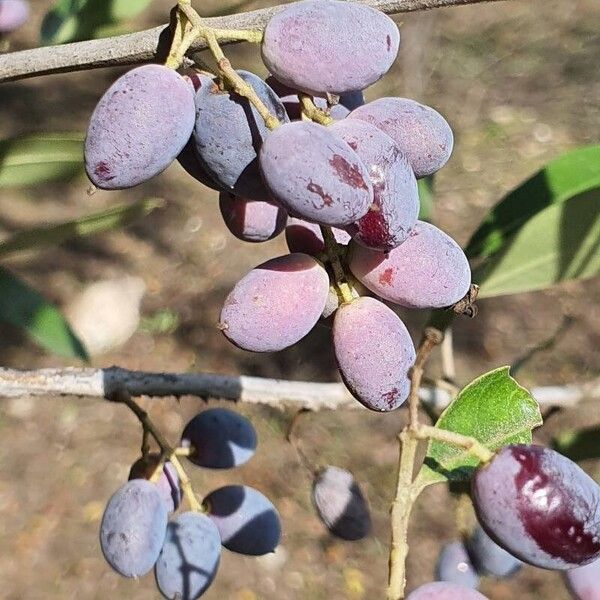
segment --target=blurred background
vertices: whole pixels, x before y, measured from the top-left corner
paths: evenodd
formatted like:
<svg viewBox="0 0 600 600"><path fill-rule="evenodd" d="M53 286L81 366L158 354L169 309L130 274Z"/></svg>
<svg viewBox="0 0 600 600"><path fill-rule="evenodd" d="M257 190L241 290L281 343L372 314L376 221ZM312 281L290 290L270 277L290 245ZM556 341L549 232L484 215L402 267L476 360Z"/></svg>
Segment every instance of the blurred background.
<svg viewBox="0 0 600 600"><path fill-rule="evenodd" d="M220 219L216 193L203 187L175 164L157 178L132 190L87 195L88 183L81 171L69 182L0 189L0 237L24 228L66 221L121 204L149 198L164 198L164 206L123 229L6 257L1 264L61 308L96 351L90 364L148 370L201 371L330 382L337 377L326 326L319 326L298 345L275 355L256 355L233 348L215 328L221 304L233 284L255 264L287 251L283 236L265 244L250 245L231 237ZM387 95L403 95L433 106L445 116L455 132L455 151L449 163L436 177L432 221L463 244L496 201L557 154L600 139L600 5L594 0L536 0L471 6L396 16L403 37L398 61L386 78L365 92L368 100ZM9 600L125 598L158 598L151 574L138 581L121 580L103 561L98 542L99 523L106 500L124 480L139 451L140 429L134 417L123 407L87 399L43 398L3 401L0 405L0 596ZM237 406L254 423L259 435L258 455L244 467L224 473L188 469L198 492L205 493L225 483L247 483L269 495L282 515L283 539L277 554L255 560L225 552L216 581L204 597L240 600L382 598L386 584L390 504L394 488L397 453L396 435L405 417L403 411L382 416L365 411L308 414L297 429L309 459L350 469L362 485L373 511L374 533L361 543L342 543L331 538L311 510L310 480L283 436L293 413L267 408ZM491 368L511 363L551 334L567 314L574 320L551 348L536 354L521 370L518 381L526 386L586 382L600 374L600 281L569 282L551 290L483 300L477 318L457 320L454 330L458 382L465 383ZM0 85L0 139L47 132L83 132L98 98L123 70L106 69L74 74L55 75ZM457 536L450 496L444 486L433 486L423 494L414 511L409 535L408 590L431 580L439 546ZM484 580L481 590L493 600L568 598L559 575L528 566L510 581ZM24 369L84 363L46 353L14 326L0 324L0 365ZM186 421L205 405L198 399L144 401L144 405L174 443ZM598 405L590 402L554 415L534 436L539 443L550 443L554 435L599 421ZM36 0L28 24L8 38L13 50L38 46L41 22L53 2ZM256 47L241 45L225 49L235 66L266 75ZM172 3L154 0L143 14L127 23L132 31L164 23ZM203 1L194 4L203 16L259 8L270 2ZM427 315L401 311L416 342ZM593 477L600 477L600 464L592 459L581 464ZM431 362L431 376L440 375L439 355Z"/></svg>

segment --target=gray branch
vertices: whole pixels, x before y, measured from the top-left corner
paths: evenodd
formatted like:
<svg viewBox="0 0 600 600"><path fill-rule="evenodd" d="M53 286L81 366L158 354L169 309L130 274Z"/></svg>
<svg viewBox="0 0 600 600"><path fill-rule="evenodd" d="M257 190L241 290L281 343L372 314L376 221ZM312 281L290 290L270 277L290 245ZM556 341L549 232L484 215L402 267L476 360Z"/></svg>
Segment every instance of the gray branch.
<svg viewBox="0 0 600 600"><path fill-rule="evenodd" d="M164 59L168 51L170 41L169 24L135 33L107 38L39 48L0 55L0 83L49 74L115 66L130 65ZM357 0L358 2L378 9L389 14L410 12L435 8L487 2L495 2L501 0ZM262 30L273 15L283 9L284 5L267 8L223 17L210 18L206 20L208 25L221 29L245 29ZM202 40L198 40L190 49L190 53L205 49L207 44Z"/></svg>
<svg viewBox="0 0 600 600"><path fill-rule="evenodd" d="M108 398L117 390L127 391L132 396L166 397L193 396L206 400L215 399L266 405L278 408L289 407L316 411L324 409L361 409L362 407L341 383L319 383L199 373L195 374L159 373L132 371L116 367L103 369L82 368L46 369L27 371L0 368L0 399L39 396L51 397L68 396ZM587 383L533 388L531 392L538 402L545 407L573 407L584 399L600 399L600 378ZM436 410L444 408L453 398L448 389L441 387L423 387L420 392L421 400Z"/></svg>

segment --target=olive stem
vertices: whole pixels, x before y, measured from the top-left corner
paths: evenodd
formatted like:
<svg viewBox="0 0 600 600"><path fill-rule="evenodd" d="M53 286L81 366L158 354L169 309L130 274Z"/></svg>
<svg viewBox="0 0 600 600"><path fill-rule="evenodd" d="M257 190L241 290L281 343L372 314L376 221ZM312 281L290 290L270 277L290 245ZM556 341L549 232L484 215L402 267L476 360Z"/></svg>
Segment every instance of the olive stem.
<svg viewBox="0 0 600 600"><path fill-rule="evenodd" d="M310 95L299 93L298 96L301 107L302 115L306 115L310 120L325 126L329 125L335 120L325 112L317 107L314 103L313 99Z"/></svg>
<svg viewBox="0 0 600 600"><path fill-rule="evenodd" d="M261 43L263 39L263 32L260 30L238 30L218 29L214 28L212 29L218 41L243 41L251 43Z"/></svg>
<svg viewBox="0 0 600 600"><path fill-rule="evenodd" d="M142 430L143 428L142 434L141 453L143 457L147 456L150 452L149 437L150 433L146 426L142 424Z"/></svg>
<svg viewBox="0 0 600 600"><path fill-rule="evenodd" d="M182 491L187 500L191 510L197 512L203 510L196 497L189 479L177 456L177 450L171 446L154 424L147 413L135 402L127 392L120 390L111 395L111 400L115 402L119 402L126 405L135 415L143 426L155 440L161 450L162 457L161 461L169 460L173 465L177 473Z"/></svg>
<svg viewBox="0 0 600 600"><path fill-rule="evenodd" d="M389 576L387 594L387 600L401 600L404 596L404 591L406 583L406 558L408 554L408 526L412 507L420 492L413 484L413 473L418 440L406 429L398 437L401 448L395 498L391 507L391 543L389 559Z"/></svg>
<svg viewBox="0 0 600 600"><path fill-rule="evenodd" d="M165 461L163 456L161 456L161 457L152 473L152 474L148 480L153 483L157 483L164 469Z"/></svg>
<svg viewBox="0 0 600 600"><path fill-rule="evenodd" d="M168 56L165 61L165 66L172 69L177 69L180 65L187 48L184 48L180 54L181 47L182 49L185 29L185 23L183 19L183 13L178 10L174 14L174 24L175 24Z"/></svg>
<svg viewBox="0 0 600 600"><path fill-rule="evenodd" d="M224 54L218 42L218 35L219 31L206 26L203 20L191 5L190 0L178 0L178 12L186 17L192 28L184 35L182 40L178 45L175 38L175 51L170 54L166 66L180 65L184 55L195 40L200 37L204 38L217 64L218 71L221 76L230 86L233 92L246 98L255 108L265 123L266 127L272 130L280 125L279 121L269 110L259 97L254 89L241 78ZM246 37L251 37L255 42L259 32L248 32ZM227 37L233 32L226 32ZM232 39L228 37L222 39Z"/></svg>
<svg viewBox="0 0 600 600"><path fill-rule="evenodd" d="M295 452L301 465L308 473L311 477L315 476L319 470L319 466L314 464L307 456L302 447L297 431L301 418L311 411L305 409L301 409L294 414L288 426L286 433L286 441L291 445Z"/></svg>
<svg viewBox="0 0 600 600"><path fill-rule="evenodd" d="M194 492L189 478L178 457L173 450L169 456L170 463L172 463L177 473L182 491L187 500L191 510L197 512L203 512L203 509L201 505L198 501Z"/></svg>
<svg viewBox="0 0 600 600"><path fill-rule="evenodd" d="M188 457L195 453L195 449L192 447L179 447L174 449L175 455L179 457L181 456Z"/></svg>
<svg viewBox="0 0 600 600"><path fill-rule="evenodd" d="M418 439L432 439L443 442L466 449L469 453L480 460L480 462L486 463L490 461L493 456L493 452L483 445L475 438L436 427L425 425L419 425L417 429L413 432L414 436Z"/></svg>
<svg viewBox="0 0 600 600"><path fill-rule="evenodd" d="M418 480L413 480L416 451L419 440L434 439L455 445L466 449L483 462L488 462L494 454L474 438L434 427L419 424L415 430L407 426L399 435L401 446L398 470L396 493L391 509L391 527L392 535L389 560L389 578L387 594L387 600L403 600L406 581L406 558L408 554L408 543L407 539L409 520L412 507L424 487ZM413 373L411 383L418 380Z"/></svg>
<svg viewBox="0 0 600 600"><path fill-rule="evenodd" d="M354 298L343 267L340 258L340 246L337 242L331 228L332 227L320 225L320 229L323 236L325 248L333 273L335 282L340 298L344 303L348 303L353 302Z"/></svg>
<svg viewBox="0 0 600 600"><path fill-rule="evenodd" d="M469 518L470 500L468 494L464 493L460 493L460 494L456 501L455 510L455 524L459 534L462 539L465 540L469 537L470 533Z"/></svg>
<svg viewBox="0 0 600 600"><path fill-rule="evenodd" d="M423 375L423 371L424 365L434 347L442 342L444 334L438 329L431 327L426 327L417 351L415 362L411 370L410 375L411 382L408 403L409 401L409 428L415 432L419 426L418 419L419 396L419 392Z"/></svg>
<svg viewBox="0 0 600 600"><path fill-rule="evenodd" d="M421 341L417 350L414 364L409 373L410 380L409 403L409 424L399 435L401 450L399 456L396 494L391 509L391 542L389 562L389 575L387 595L387 600L401 600L404 596L404 591L406 583L406 559L408 552L408 544L407 539L409 518L412 507L422 488L413 483L413 474L415 463L415 457L419 439L423 439L417 433L422 430L418 420L419 392L423 376L423 367L434 347L442 342L444 333L432 327L427 327L424 331Z"/></svg>

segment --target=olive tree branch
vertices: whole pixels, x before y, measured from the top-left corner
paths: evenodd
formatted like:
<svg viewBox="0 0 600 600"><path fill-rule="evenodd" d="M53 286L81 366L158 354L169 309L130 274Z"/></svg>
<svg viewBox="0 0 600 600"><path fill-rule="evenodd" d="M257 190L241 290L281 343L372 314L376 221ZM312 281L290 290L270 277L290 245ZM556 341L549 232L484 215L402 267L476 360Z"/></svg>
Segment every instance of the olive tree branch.
<svg viewBox="0 0 600 600"><path fill-rule="evenodd" d="M413 474L418 440L410 431L403 431L399 436L400 450L399 467L397 481L396 493L391 509L391 541L389 559L389 577L387 595L387 600L397 600L403 598L406 581L406 558L409 550L407 538L410 515L420 490L413 486Z"/></svg>
<svg viewBox="0 0 600 600"><path fill-rule="evenodd" d="M404 598L406 582L406 560L408 553L408 528L410 515L414 504L424 487L420 480L413 480L416 451L420 440L438 440L465 449L481 462L488 462L494 454L476 439L465 435L431 426L411 424L400 433L399 438L401 449L398 466L398 473L396 494L391 509L391 529L392 533L389 560L389 580L387 594L387 600L400 600ZM411 383L411 387L417 386L421 378L413 372ZM423 347L428 337L424 337L421 347Z"/></svg>
<svg viewBox="0 0 600 600"><path fill-rule="evenodd" d="M0 367L0 399L39 396L46 398L69 396L109 399L117 390L127 391L131 396L166 397L193 396L205 400L216 399L272 406L276 408L287 407L312 410L357 409L366 410L341 383L320 383L205 373L168 373L133 371L118 367L100 368L67 368L28 370L19 370ZM539 404L544 406L573 407L585 400L600 399L600 377L589 382L555 386L534 387L529 390ZM442 409L450 403L453 395L441 381L439 386L421 387L419 394L420 400L435 409Z"/></svg>
<svg viewBox="0 0 600 600"><path fill-rule="evenodd" d="M49 74L145 63L159 60L163 62L169 51L171 39L170 25L162 25L144 31L107 38L32 49L0 55L0 83ZM207 27L220 30L219 38L223 40L223 44L235 43L240 39L224 40L226 30L249 30L262 31L271 17L285 7L281 5L222 17L208 18L204 21ZM502 0L358 0L363 4L376 8L388 14L403 13L437 8L489 2L496 2ZM197 38L189 49L190 54L209 47L205 38Z"/></svg>
<svg viewBox="0 0 600 600"><path fill-rule="evenodd" d="M421 430L418 419L419 394L421 387L424 366L434 348L443 341L443 332L432 327L426 327L416 352L415 362L410 371L410 388L408 400L409 424L399 435L400 449L398 464L396 493L391 508L391 538L389 558L389 576L387 592L387 600L401 600L404 596L406 581L406 560L408 553L408 531L409 519L412 507L420 492L413 484L413 474L418 443L421 438L418 434Z"/></svg>

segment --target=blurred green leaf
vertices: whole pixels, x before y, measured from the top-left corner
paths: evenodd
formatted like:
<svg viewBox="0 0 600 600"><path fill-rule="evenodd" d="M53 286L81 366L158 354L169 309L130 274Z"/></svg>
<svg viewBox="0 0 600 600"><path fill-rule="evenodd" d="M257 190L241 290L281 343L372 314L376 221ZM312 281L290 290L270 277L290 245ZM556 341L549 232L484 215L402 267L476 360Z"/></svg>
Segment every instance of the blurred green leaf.
<svg viewBox="0 0 600 600"><path fill-rule="evenodd" d="M430 220L433 207L434 197L434 193L433 188L434 180L433 176L429 176L417 181L419 193L420 208L419 213L419 220L428 221Z"/></svg>
<svg viewBox="0 0 600 600"><path fill-rule="evenodd" d="M538 404L528 391L519 385L509 374L509 367L502 367L482 375L465 387L441 415L435 427L475 438L490 450L495 450L510 443L531 443L532 437L531 430L543 423ZM425 486L444 481L464 481L469 479L478 462L467 450L449 444L430 439L424 463L417 477L418 485Z"/></svg>
<svg viewBox="0 0 600 600"><path fill-rule="evenodd" d="M165 310L160 310L150 316L142 317L140 324L140 330L147 333L154 334L169 334L174 332L178 327L181 321L179 314L169 309L163 309Z"/></svg>
<svg viewBox="0 0 600 600"><path fill-rule="evenodd" d="M510 193L495 206L472 236L465 251L469 258L485 258L503 250L507 244L511 243L512 237L523 225L549 206L559 204L584 192L600 187L600 144L576 149L566 153L553 160L533 176Z"/></svg>
<svg viewBox="0 0 600 600"><path fill-rule="evenodd" d="M552 442L552 447L559 452L573 461L577 461L600 458L600 424L592 427L564 432L555 437Z"/></svg>
<svg viewBox="0 0 600 600"><path fill-rule="evenodd" d="M565 280L590 278L600 273L600 187L572 197L564 202L551 205L533 216L506 240L501 251L494 254L473 272L473 281L481 286L479 294L481 298L525 292L545 288Z"/></svg>
<svg viewBox="0 0 600 600"><path fill-rule="evenodd" d="M41 227L17 232L6 240L0 242L0 257L18 251L58 244L72 238L92 235L124 227L138 218L144 217L162 204L162 200L150 199L137 202L133 204L114 207L79 219L47 227Z"/></svg>
<svg viewBox="0 0 600 600"><path fill-rule="evenodd" d="M116 21L124 20L134 18L148 7L152 0L103 0L102 4L106 5L106 4L110 5L110 13L113 20Z"/></svg>
<svg viewBox="0 0 600 600"><path fill-rule="evenodd" d="M41 40L43 44L58 44L100 37L121 21L130 19L141 13L150 4L151 0L57 0L53 8L46 14L41 27Z"/></svg>
<svg viewBox="0 0 600 600"><path fill-rule="evenodd" d="M36 185L36 184L69 180L81 172L83 164L83 137L76 133L53 133L49 134L29 135L0 141L0 187Z"/></svg>
<svg viewBox="0 0 600 600"><path fill-rule="evenodd" d="M88 355L83 345L73 332L57 308L47 301L37 292L15 276L0 267L0 320L25 330L31 339L50 352L67 357L75 357L88 361Z"/></svg>

